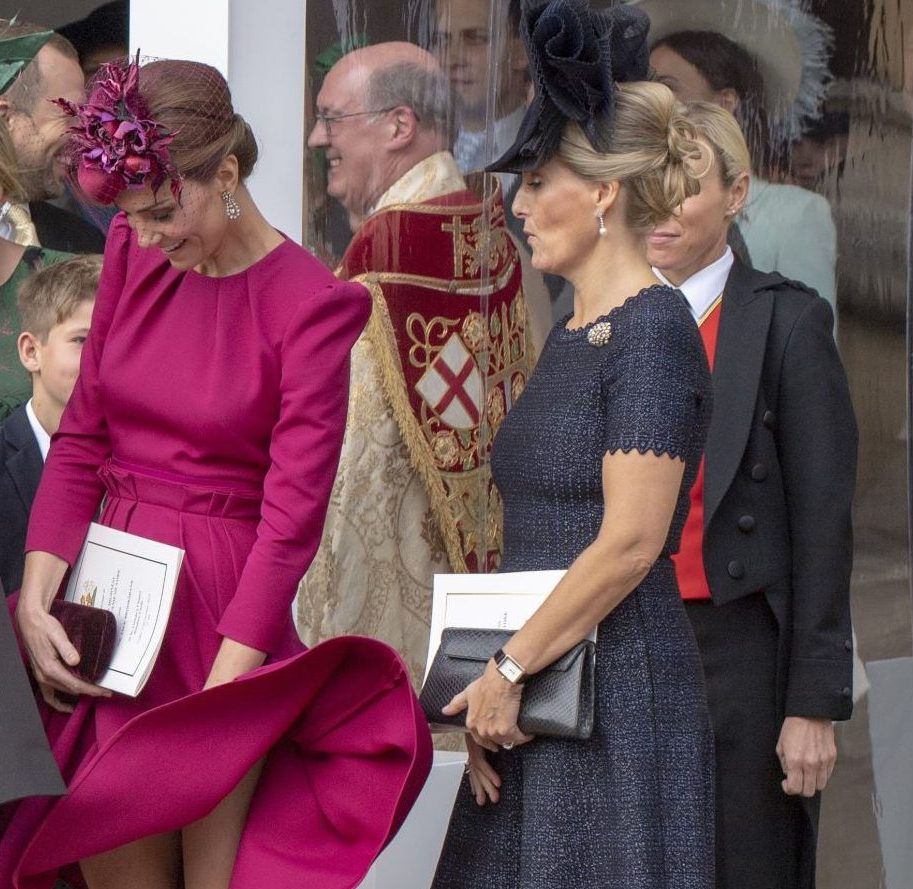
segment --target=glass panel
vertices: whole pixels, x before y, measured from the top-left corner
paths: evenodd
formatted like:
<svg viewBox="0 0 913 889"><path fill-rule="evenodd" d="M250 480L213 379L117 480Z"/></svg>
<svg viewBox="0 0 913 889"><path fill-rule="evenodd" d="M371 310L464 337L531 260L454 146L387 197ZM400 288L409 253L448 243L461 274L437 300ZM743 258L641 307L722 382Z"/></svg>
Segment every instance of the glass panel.
<svg viewBox="0 0 913 889"><path fill-rule="evenodd" d="M835 46L831 67L836 78L826 103L829 113L815 146L821 172L812 186L831 200L838 232L839 342L850 380L860 433L859 476L854 514L855 558L852 590L854 623L860 660L855 683L857 701L852 721L838 725L839 766L823 798L819 852L819 887L907 887L913 866L908 839L913 828L911 717L913 710L911 635L908 448L909 444L907 313L908 309L911 112L910 72L906 63L913 6L908 2L851 3L817 0L813 10L834 28Z"/></svg>
<svg viewBox="0 0 913 889"><path fill-rule="evenodd" d="M500 553L500 501L487 472L490 445L497 427L522 389L532 361L533 342L540 344L551 325L550 295L542 279L521 275L518 224L504 213L504 196L516 186L516 176L484 176L480 171L511 143L526 103L526 63L519 37L519 2L491 3L487 0L380 0L310 0L307 7L308 112L311 131L305 218L308 246L344 275L372 286L376 312L354 361L353 395L373 404L374 420L350 418L350 443L359 440L359 464L334 501L328 527L337 519L346 526L341 537L356 536L367 567L357 580L343 542L325 546L302 589L301 625L310 641L345 629L379 635L405 652L417 678L424 667L432 572L495 569ZM435 65L444 97L437 96L419 69L405 92L392 73L387 81L366 74L383 66L378 55L361 54L359 70L348 60L333 68L345 51L391 41L406 41L417 46L387 45L383 52L398 60L411 59L419 66ZM343 627L329 625L317 615L327 597L350 590L354 584L365 588L365 612Z"/></svg>
<svg viewBox="0 0 913 889"><path fill-rule="evenodd" d="M783 220L792 203L805 201L812 209L813 221L796 225L793 256L770 254L768 242L786 223L768 223L757 232L751 209L740 221L746 249L756 264L817 285L836 305L838 344L849 376L860 435L858 483L855 507L855 564L852 583L853 611L858 653L854 719L838 725L839 763L822 801L817 882L821 889L907 887L913 866L908 838L913 832L913 640L911 636L909 443L910 439L908 293L911 145L913 0L780 0L779 7L800 7L826 23L834 33L826 67L833 79L823 103L824 115L791 141L774 139L765 157L755 141L756 178L775 186L802 187L803 192L770 191L772 219ZM343 46L403 39L431 48L454 73L455 92L465 92L463 128L451 134L459 158L477 167L505 148L503 121L516 109L513 27L501 2L442 0L439 8L430 0L308 0L307 58L311 85L308 111L312 115L324 72ZM352 237L345 210L326 194L326 167L313 152L306 208L309 246L335 264ZM543 328L548 326L551 304L568 305L558 285L532 277L523 269L535 337L537 311ZM702 4L718 22L749 21L760 0L721 0ZM481 556L490 501L482 484L475 489L473 552ZM789 69L787 41L763 71L768 78ZM669 19L681 14L688 2L657 0L652 6ZM487 296L480 296L477 309L487 331L496 320ZM490 250L480 251L483 277L490 272ZM480 425L483 445L491 431L488 412ZM837 286L819 283L829 264ZM484 341L474 354L479 363L488 361ZM473 13L477 27L454 27ZM487 406L493 397L490 380L482 396ZM460 66L468 57L466 81L461 84ZM766 188L755 182L756 197Z"/></svg>

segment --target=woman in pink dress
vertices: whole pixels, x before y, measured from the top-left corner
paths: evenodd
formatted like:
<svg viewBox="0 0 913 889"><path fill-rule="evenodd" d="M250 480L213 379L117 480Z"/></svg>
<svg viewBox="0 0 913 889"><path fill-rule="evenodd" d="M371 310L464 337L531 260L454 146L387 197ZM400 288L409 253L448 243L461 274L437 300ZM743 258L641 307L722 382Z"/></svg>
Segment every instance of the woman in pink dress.
<svg viewBox="0 0 913 889"><path fill-rule="evenodd" d="M0 848L0 886L49 887L59 866L78 861L89 889L208 889L218 887L348 887L357 882L408 811L430 766L430 744L400 660L385 646L363 639L337 639L304 654L289 614L294 592L318 545L346 418L350 348L367 322L371 301L361 286L339 282L314 257L276 231L260 214L244 184L256 160L257 145L218 72L199 63L165 61L105 67L95 80L86 105L59 104L73 117L73 171L80 188L98 201L119 206L106 246L104 270L79 380L50 453L32 513L17 621L35 677L51 714L45 724L71 792L61 802L22 803ZM186 549L166 638L149 682L136 699L122 698L74 677L75 650L48 609L101 503L101 523Z"/></svg>

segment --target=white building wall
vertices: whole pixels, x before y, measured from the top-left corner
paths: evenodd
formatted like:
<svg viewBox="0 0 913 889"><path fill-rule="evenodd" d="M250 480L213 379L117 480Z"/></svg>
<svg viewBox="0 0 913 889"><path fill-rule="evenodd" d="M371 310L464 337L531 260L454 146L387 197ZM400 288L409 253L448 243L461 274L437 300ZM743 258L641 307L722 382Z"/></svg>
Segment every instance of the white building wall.
<svg viewBox="0 0 913 889"><path fill-rule="evenodd" d="M143 56L189 59L213 65L225 75L231 87L235 109L249 121L260 145L260 160L248 183L253 197L266 217L285 234L300 242L303 230L305 61L304 57L306 0L130 0L130 45L132 54L139 49Z"/></svg>

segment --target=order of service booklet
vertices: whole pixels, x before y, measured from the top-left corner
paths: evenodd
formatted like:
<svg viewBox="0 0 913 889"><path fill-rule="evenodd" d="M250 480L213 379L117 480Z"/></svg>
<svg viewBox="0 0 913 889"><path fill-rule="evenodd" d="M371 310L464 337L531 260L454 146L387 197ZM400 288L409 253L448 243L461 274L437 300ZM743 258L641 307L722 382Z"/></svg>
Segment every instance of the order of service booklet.
<svg viewBox="0 0 913 889"><path fill-rule="evenodd" d="M440 645L443 629L450 627L519 630L545 600L565 574L565 569L484 574L438 574L434 575L431 625L425 679ZM596 633L595 627L587 637L595 641Z"/></svg>
<svg viewBox="0 0 913 889"><path fill-rule="evenodd" d="M108 610L115 615L117 626L116 642L110 666L96 683L102 687L135 698L147 681L159 652L166 629L184 553L182 549L98 524L91 523L82 551L68 581L65 598L71 601Z"/></svg>

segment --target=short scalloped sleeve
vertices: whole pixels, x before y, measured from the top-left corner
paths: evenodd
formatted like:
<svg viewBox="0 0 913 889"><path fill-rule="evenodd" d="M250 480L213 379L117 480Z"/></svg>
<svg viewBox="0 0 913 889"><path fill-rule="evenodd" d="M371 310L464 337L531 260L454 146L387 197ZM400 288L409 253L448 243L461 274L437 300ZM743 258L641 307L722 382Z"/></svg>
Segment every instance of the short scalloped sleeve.
<svg viewBox="0 0 913 889"><path fill-rule="evenodd" d="M603 364L601 381L604 401L604 452L635 450L686 459L699 457L704 437L710 396L708 368L698 329L679 294L667 288L656 288L636 299L627 312L613 321L613 348Z"/></svg>

